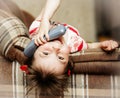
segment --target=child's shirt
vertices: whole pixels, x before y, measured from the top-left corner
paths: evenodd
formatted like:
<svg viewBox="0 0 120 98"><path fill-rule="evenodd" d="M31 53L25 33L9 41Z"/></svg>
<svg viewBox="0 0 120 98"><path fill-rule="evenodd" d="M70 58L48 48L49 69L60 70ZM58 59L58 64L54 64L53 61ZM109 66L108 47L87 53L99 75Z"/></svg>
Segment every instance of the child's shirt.
<svg viewBox="0 0 120 98"><path fill-rule="evenodd" d="M65 40L65 43L70 47L70 51L71 53L83 50L83 49L87 49L88 47L87 43L85 41L80 35L79 31L74 27L70 25L66 24L62 24L65 26L67 26L67 28L68 28L66 32L63 36ZM38 29L40 25L40 21L34 21L31 25L29 29L30 37L31 38L33 39L34 37L37 33Z"/></svg>

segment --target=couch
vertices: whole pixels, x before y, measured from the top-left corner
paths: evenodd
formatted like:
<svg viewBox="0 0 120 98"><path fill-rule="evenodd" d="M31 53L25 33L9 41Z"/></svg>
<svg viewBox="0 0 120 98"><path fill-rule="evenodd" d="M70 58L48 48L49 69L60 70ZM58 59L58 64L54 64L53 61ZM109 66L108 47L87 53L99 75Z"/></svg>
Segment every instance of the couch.
<svg viewBox="0 0 120 98"><path fill-rule="evenodd" d="M54 98L120 98L120 52L120 48L117 48L114 52L108 53L107 53L100 49L91 49L83 50L83 51L72 54L70 54L70 60L72 60L73 64L73 73L69 78L69 82L68 91L64 92L62 92L62 95L58 96L54 96ZM41 93L40 95L36 89L31 90L27 96L26 93L28 89L26 88L27 84L26 81L27 81L26 77L27 75L20 70L20 64L16 61L10 61L6 59L0 54L0 98L53 98L53 96L45 95ZM28 27L29 27L34 18L32 15L25 11L24 11L17 6L14 2L7 0L4 1L2 0L0 2L0 9L1 9L16 16L23 21L24 24Z"/></svg>

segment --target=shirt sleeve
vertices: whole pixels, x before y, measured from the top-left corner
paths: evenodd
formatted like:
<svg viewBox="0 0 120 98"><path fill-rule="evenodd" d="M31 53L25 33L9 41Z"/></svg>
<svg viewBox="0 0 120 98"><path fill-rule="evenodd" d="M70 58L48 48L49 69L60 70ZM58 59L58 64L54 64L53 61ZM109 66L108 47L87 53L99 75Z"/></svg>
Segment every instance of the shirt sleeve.
<svg viewBox="0 0 120 98"><path fill-rule="evenodd" d="M40 25L40 22L42 21L36 20L35 21L34 20L30 26L29 30L30 38L33 39L34 39L34 38L37 33L38 29Z"/></svg>
<svg viewBox="0 0 120 98"><path fill-rule="evenodd" d="M65 25L68 27L67 33L66 31L67 35L68 38L67 39L67 44L70 48L71 53L72 53L83 50L88 48L88 44L86 42L80 35L79 31L74 27L70 25L66 25L68 24Z"/></svg>

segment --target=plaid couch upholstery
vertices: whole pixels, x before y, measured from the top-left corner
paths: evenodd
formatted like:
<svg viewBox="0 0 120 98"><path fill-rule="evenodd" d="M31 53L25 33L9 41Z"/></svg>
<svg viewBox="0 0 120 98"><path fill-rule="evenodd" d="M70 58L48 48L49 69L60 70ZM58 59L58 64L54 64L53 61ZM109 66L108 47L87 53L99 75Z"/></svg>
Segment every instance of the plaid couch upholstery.
<svg viewBox="0 0 120 98"><path fill-rule="evenodd" d="M23 47L23 48L27 46L26 45L25 43L31 42L30 41L28 38L28 32L27 27L19 20L20 19L16 17L11 15L12 14L9 14L6 12L2 10L0 10L0 31L1 29L0 36L0 47L1 47L0 49L2 54L5 55L7 54L7 52L9 49L13 44ZM25 41L29 40L28 41L28 42Z"/></svg>
<svg viewBox="0 0 120 98"><path fill-rule="evenodd" d="M27 46L30 41L28 33L28 29L27 28L21 20L15 16L0 9L0 32L1 30L0 35L0 54L1 54L7 58L11 60L18 60L20 64L23 64L25 60L22 58L26 58L27 60L27 57L25 57L22 51L23 51L26 46Z"/></svg>
<svg viewBox="0 0 120 98"><path fill-rule="evenodd" d="M88 60L87 63L85 58L85 66L79 65L76 66L76 64L73 66L75 67L74 72L76 72L69 77L69 82L68 91L65 92L64 91L62 96L58 96L54 97L55 98L120 98L120 75L117 71L117 73L114 72L116 70L114 69L120 70L120 69L118 66L120 66L117 62L120 62L120 60L118 61L110 59L110 62L108 59L110 57L109 53L107 59L107 67L104 71L99 69L105 68L104 67L103 63L101 63L101 66L97 67L98 65L94 63L95 64L91 67L90 68L89 63L92 62ZM39 91L38 93L37 89L33 89L33 90L29 92L28 96L25 95L28 89L25 87L27 86L26 81L26 74L22 72L21 71L19 68L19 63L15 61L14 62L10 62L5 59L2 57L0 57L0 98L53 98L53 97L54 96L50 96L41 94L39 96ZM85 56L90 56L91 54L91 60L93 56L93 55L91 51L98 52L98 50L94 50L93 48L93 50L87 50L87 52L84 51L84 52L85 53L80 56L81 58ZM106 73L104 73L105 70L109 70L111 66L112 65L109 65L111 61L114 62L112 69ZM74 60L78 59L79 57L78 55L76 55L80 53L76 53L76 54L72 55L73 59ZM118 56L119 58L120 51L116 51L116 57ZM79 70L75 70L77 66L81 67L82 69L78 71ZM94 65L96 70L99 70L99 71L94 72L92 67L94 67ZM101 53L107 55L105 52L101 51ZM96 60L99 62L101 62L97 57ZM111 71L113 69L113 74L112 71ZM88 52L88 51L89 51L89 55ZM99 52L98 55L99 57ZM83 59L82 61L84 62ZM88 67L87 65L88 62ZM95 58L93 59L95 60ZM97 61L93 61L95 62ZM119 69L117 69L118 67ZM88 70L90 71L87 71ZM75 59L74 58L75 57Z"/></svg>

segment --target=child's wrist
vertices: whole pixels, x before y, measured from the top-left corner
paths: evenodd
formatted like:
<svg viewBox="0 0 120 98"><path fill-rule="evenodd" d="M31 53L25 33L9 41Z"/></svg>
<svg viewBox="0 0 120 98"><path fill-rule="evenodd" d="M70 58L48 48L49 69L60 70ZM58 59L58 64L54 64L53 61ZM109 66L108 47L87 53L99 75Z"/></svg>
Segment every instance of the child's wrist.
<svg viewBox="0 0 120 98"><path fill-rule="evenodd" d="M43 17L39 19L36 20L41 22L44 21L49 21L49 19L45 17Z"/></svg>

